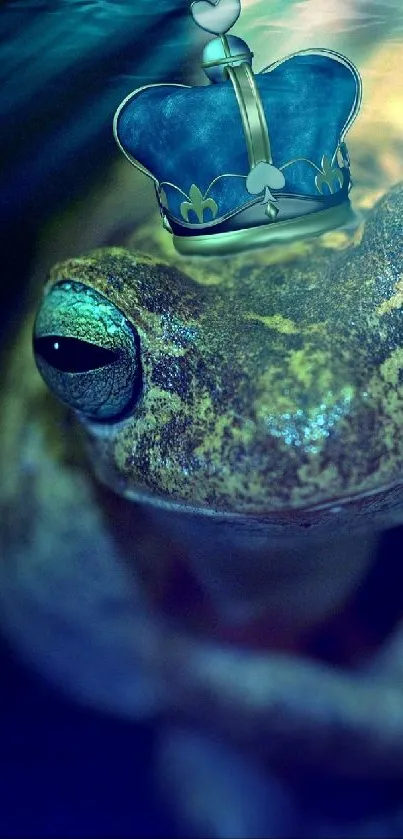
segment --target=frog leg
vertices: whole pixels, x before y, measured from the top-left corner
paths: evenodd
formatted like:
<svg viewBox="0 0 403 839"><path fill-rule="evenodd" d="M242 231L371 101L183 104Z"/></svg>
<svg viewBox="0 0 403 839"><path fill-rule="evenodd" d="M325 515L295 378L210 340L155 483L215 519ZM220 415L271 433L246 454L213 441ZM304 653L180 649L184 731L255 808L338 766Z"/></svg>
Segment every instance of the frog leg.
<svg viewBox="0 0 403 839"><path fill-rule="evenodd" d="M175 640L175 649L169 652L165 643L164 681L169 678L172 694L176 694L183 716L199 725L207 727L229 741L263 756L271 766L325 768L349 777L403 777L403 690L401 682L395 683L360 672L338 670L317 662L284 654L267 654L210 644L198 644L183 637Z"/></svg>
<svg viewBox="0 0 403 839"><path fill-rule="evenodd" d="M333 816L318 814L323 804L317 806L315 772L311 778L311 801L304 801L304 794L299 788L298 775L288 784L284 777L278 778L259 761L217 738L203 733L196 729L170 726L159 731L155 767L158 788L176 820L179 832L198 837L216 837L220 839L254 839L258 837L308 837L314 839L386 839L403 834L403 808L399 805L382 804L373 814L353 819L351 815L346 819L348 809L336 782L334 795L341 796L340 807ZM367 809L375 808L369 792Z"/></svg>
<svg viewBox="0 0 403 839"><path fill-rule="evenodd" d="M212 837L219 839L257 839L261 837L286 837L299 835L300 815L290 793L281 781L265 773L258 763L219 739L191 728L168 727L160 732L155 764L158 784L164 798L173 812L178 824L178 829L197 837Z"/></svg>

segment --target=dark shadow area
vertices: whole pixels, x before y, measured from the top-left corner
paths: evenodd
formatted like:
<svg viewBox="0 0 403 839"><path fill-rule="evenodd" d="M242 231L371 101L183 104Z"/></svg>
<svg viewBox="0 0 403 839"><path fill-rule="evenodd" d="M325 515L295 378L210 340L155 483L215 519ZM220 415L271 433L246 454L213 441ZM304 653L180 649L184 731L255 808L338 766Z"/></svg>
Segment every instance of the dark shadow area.
<svg viewBox="0 0 403 839"><path fill-rule="evenodd" d="M156 796L153 786L151 755L154 743L154 727L149 724L137 725L84 708L69 702L18 661L5 643L0 643L1 696L0 705L0 836L78 837L174 836L174 829Z"/></svg>

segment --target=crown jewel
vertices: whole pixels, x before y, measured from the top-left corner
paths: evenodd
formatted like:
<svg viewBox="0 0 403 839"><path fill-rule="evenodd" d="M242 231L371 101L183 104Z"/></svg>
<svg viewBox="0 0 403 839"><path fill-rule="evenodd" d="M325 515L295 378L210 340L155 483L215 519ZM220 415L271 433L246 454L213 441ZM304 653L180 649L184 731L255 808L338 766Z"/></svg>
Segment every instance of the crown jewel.
<svg viewBox="0 0 403 839"><path fill-rule="evenodd" d="M253 53L241 38L227 33L237 20L241 10L241 0L193 0L191 11L195 24L215 36L203 50L203 68L211 84L193 87L175 84L154 84L137 89L121 103L114 117L114 134L120 148L130 161L153 180L164 226L173 234L175 247L182 253L199 254L229 253L245 248L321 233L345 223L350 213L350 162L344 138L360 107L361 83L358 71L345 56L329 50L304 50L274 63L255 75L252 69Z"/></svg>

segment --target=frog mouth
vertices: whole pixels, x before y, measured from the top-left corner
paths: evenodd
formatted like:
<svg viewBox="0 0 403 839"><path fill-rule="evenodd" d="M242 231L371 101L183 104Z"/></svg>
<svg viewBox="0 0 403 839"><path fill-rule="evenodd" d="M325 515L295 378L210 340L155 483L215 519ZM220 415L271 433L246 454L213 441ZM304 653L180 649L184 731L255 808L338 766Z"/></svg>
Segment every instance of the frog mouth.
<svg viewBox="0 0 403 839"><path fill-rule="evenodd" d="M337 529L340 525L340 521L347 522L354 529L355 525L379 530L400 524L403 520L403 480L395 481L364 491L336 496L323 501L280 509L276 508L264 510L258 508L245 513L201 505L192 504L187 501L163 496L143 488L134 489L126 485L122 487L121 480L114 486L115 482L101 473L97 475L104 484L110 486L127 500L145 504L169 512L176 512L214 519L240 521L255 520L273 529L273 535L280 535L281 530L298 533L302 530L315 529L333 523Z"/></svg>

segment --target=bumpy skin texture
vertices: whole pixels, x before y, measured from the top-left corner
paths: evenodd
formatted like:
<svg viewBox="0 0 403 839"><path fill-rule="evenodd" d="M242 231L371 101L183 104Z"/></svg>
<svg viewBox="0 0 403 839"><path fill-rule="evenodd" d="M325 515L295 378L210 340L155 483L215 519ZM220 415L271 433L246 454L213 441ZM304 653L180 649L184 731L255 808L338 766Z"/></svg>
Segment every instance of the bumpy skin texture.
<svg viewBox="0 0 403 839"><path fill-rule="evenodd" d="M396 188L378 204L360 239L360 231L348 248L329 256L329 251L315 244L305 246L309 253L272 265L273 255L263 251L207 262L183 260L170 254L168 264L159 262L158 241L151 244L155 258L118 249L108 249L55 266L50 283L74 279L99 291L120 309L139 332L143 373L143 394L131 418L101 434L89 426L93 462L98 475L121 494L136 498L144 496L222 512L264 514L311 507L336 499L341 500L395 486L401 481L403 448L401 432L403 349L401 345L403 287L401 279L401 215L403 202L401 188Z"/></svg>
<svg viewBox="0 0 403 839"><path fill-rule="evenodd" d="M132 245L154 254L153 259L110 248L55 268L51 282L74 279L96 289L117 305L139 332L144 392L131 419L105 425L84 423L86 440L94 471L126 500L94 484L75 421L50 394L34 369L30 345L31 321L19 335L3 366L1 433L0 621L13 641L36 666L81 700L136 718L161 714L160 765L176 763L169 799L198 835L234 836L234 823L226 820L236 800L239 836L388 835L399 833L400 815L368 815L372 835L364 823L330 825L312 814L301 818L293 790L295 768L340 772L355 778L403 776L403 724L401 631L367 664L345 671L300 655L233 648L207 639L201 624L196 635L184 623L162 614L160 592L173 565L185 557L155 524L159 504L176 502L205 512L275 523L277 531L290 522L304 523L342 521L333 505L350 510L346 533L351 532L358 513L374 526L403 520L401 445L399 427L401 405L399 323L403 293L400 286L402 185L384 197L347 249L332 254L330 238L292 247L286 253L258 252L227 261L194 262L191 269L171 253L158 233L141 230ZM188 597L179 575L179 599ZM144 568L154 581L144 589ZM183 783L189 794L183 807ZM132 503L131 495L149 504ZM317 509L328 500L333 508Z"/></svg>

